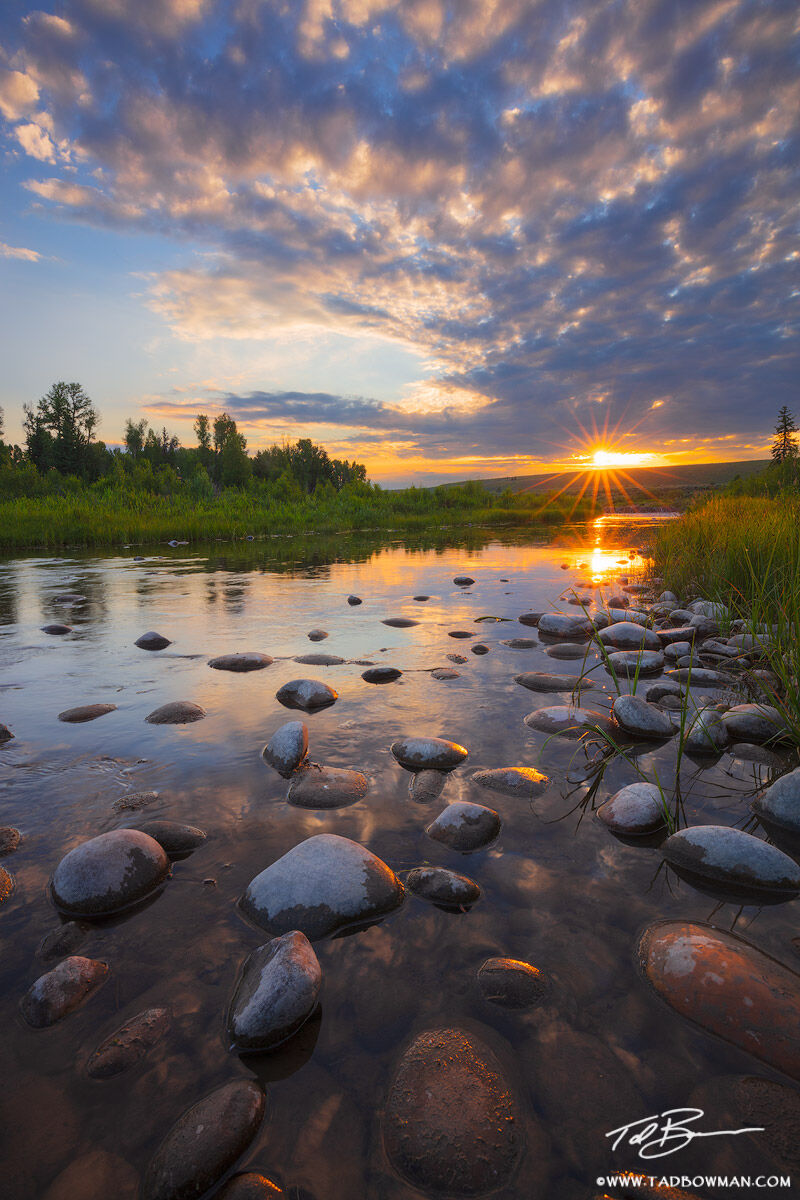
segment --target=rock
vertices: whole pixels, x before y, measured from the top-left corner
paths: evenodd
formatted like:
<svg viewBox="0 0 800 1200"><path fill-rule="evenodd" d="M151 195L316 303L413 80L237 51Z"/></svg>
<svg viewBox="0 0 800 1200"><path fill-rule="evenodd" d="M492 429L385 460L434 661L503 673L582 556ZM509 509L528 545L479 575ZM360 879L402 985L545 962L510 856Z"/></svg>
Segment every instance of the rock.
<svg viewBox="0 0 800 1200"><path fill-rule="evenodd" d="M599 711L576 706L552 706L533 711L524 718L524 722L529 728L551 735L557 735L578 739L589 733L600 731L611 733L615 727L606 714Z"/></svg>
<svg viewBox="0 0 800 1200"><path fill-rule="evenodd" d="M445 907L459 908L473 904L480 898L480 887L476 882L465 876L444 868L424 867L411 870L406 880L407 889L422 898Z"/></svg>
<svg viewBox="0 0 800 1200"><path fill-rule="evenodd" d="M382 619L382 623L390 627L397 628L408 628L416 626L421 623L413 619L402 617L395 617L393 618Z"/></svg>
<svg viewBox="0 0 800 1200"><path fill-rule="evenodd" d="M663 921L650 926L639 941L638 954L641 970L658 995L682 1016L800 1082L800 1027L796 1018L800 1007L800 976L740 938L707 925L682 921Z"/></svg>
<svg viewBox="0 0 800 1200"><path fill-rule="evenodd" d="M514 682L532 691L543 693L563 691L573 691L578 683L577 677L573 675L550 674L541 672L527 672L514 677Z"/></svg>
<svg viewBox="0 0 800 1200"><path fill-rule="evenodd" d="M388 1160L404 1181L426 1194L440 1194L455 1198L479 1196L498 1190L510 1180L520 1153L519 1116L515 1098L492 1051L472 1035L458 1029L439 1029L420 1033L402 1054L387 1096L383 1116L383 1139Z"/></svg>
<svg viewBox="0 0 800 1200"><path fill-rule="evenodd" d="M519 623L526 626L537 627L541 618L544 614L540 612L531 612L520 615L518 618Z"/></svg>
<svg viewBox="0 0 800 1200"><path fill-rule="evenodd" d="M661 650L661 642L657 634L652 630L630 621L624 621L612 624L599 632L598 637L605 646L610 646L620 650L650 650L658 652Z"/></svg>
<svg viewBox="0 0 800 1200"><path fill-rule="evenodd" d="M500 644L515 650L528 649L533 648L538 645L537 639L522 638L514 638L510 639L505 639L501 640Z"/></svg>
<svg viewBox="0 0 800 1200"><path fill-rule="evenodd" d="M587 617L560 613L546 613L541 615L537 625L540 633L552 637L571 639L578 637L587 638L591 636L594 631L594 625Z"/></svg>
<svg viewBox="0 0 800 1200"><path fill-rule="evenodd" d="M52 896L57 906L68 914L95 917L117 912L140 901L154 892L168 875L170 868L168 857L159 844L146 834L129 828L104 833L75 847L58 864L51 880Z"/></svg>
<svg viewBox="0 0 800 1200"><path fill-rule="evenodd" d="M679 685L673 681L664 679L652 684L645 689L643 698L650 703L657 703L664 700L665 697L681 698L681 689Z"/></svg>
<svg viewBox="0 0 800 1200"><path fill-rule="evenodd" d="M415 595L413 598L414 601L419 602L425 602L431 599L429 595Z"/></svg>
<svg viewBox="0 0 800 1200"><path fill-rule="evenodd" d="M0 866L0 905L6 902L11 896L15 889L15 881L13 877L4 867Z"/></svg>
<svg viewBox="0 0 800 1200"><path fill-rule="evenodd" d="M214 1200L283 1200L314 1200L309 1193L302 1194L302 1189L292 1189L291 1193L285 1193L281 1187L259 1172L248 1171L233 1176L214 1196Z"/></svg>
<svg viewBox="0 0 800 1200"><path fill-rule="evenodd" d="M471 631L459 630L449 631L448 636L455 639L467 639L475 636L475 633Z"/></svg>
<svg viewBox="0 0 800 1200"><path fill-rule="evenodd" d="M132 1017L101 1043L91 1055L86 1066L87 1074L94 1079L105 1079L118 1075L136 1064L164 1036L171 1024L170 1011L165 1008L154 1007L143 1011Z"/></svg>
<svg viewBox="0 0 800 1200"><path fill-rule="evenodd" d="M38 956L45 960L60 959L72 954L83 944L87 936L86 928L73 921L68 921L52 931L43 938L37 950Z"/></svg>
<svg viewBox="0 0 800 1200"><path fill-rule="evenodd" d="M106 714L117 710L117 705L99 703L91 705L81 706L65 710L58 714L58 720L67 723L82 723L92 721Z"/></svg>
<svg viewBox="0 0 800 1200"><path fill-rule="evenodd" d="M153 631L149 631L139 637L133 645L145 650L154 651L162 650L172 643L171 640L158 633Z"/></svg>
<svg viewBox="0 0 800 1200"><path fill-rule="evenodd" d="M361 845L338 835L320 834L303 841L269 866L252 880L240 901L243 912L257 924L276 934L298 929L312 939L320 938L347 926L374 920L397 908L403 902L404 892L402 883L384 862Z"/></svg>
<svg viewBox="0 0 800 1200"><path fill-rule="evenodd" d="M784 719L778 709L765 704L746 704L735 705L724 713L722 718L729 734L732 739L758 743L778 741L788 737L788 730Z"/></svg>
<svg viewBox="0 0 800 1200"><path fill-rule="evenodd" d="M729 752L737 758L743 761L756 763L777 771L783 767L784 763L780 756L762 746L749 743L737 743L729 748Z"/></svg>
<svg viewBox="0 0 800 1200"><path fill-rule="evenodd" d="M475 643L470 649L473 654L481 656L490 653L490 647L484 643Z"/></svg>
<svg viewBox="0 0 800 1200"><path fill-rule="evenodd" d="M15 735L11 731L5 724L0 723L0 745L8 741L13 739Z"/></svg>
<svg viewBox="0 0 800 1200"><path fill-rule="evenodd" d="M371 667L362 673L362 679L369 683L376 684L382 684L389 683L401 677L403 673L400 669L387 666Z"/></svg>
<svg viewBox="0 0 800 1200"><path fill-rule="evenodd" d="M281 687L276 694L278 701L286 707L312 712L331 706L338 698L338 693L326 684L320 681L311 679L297 679L288 682Z"/></svg>
<svg viewBox="0 0 800 1200"><path fill-rule="evenodd" d="M667 604L674 608L678 605L678 597L672 592L668 590L664 590L657 598L658 602L662 604Z"/></svg>
<svg viewBox="0 0 800 1200"><path fill-rule="evenodd" d="M234 1164L254 1139L265 1114L266 1100L262 1088L252 1080L237 1080L219 1088L187 1110L172 1127L148 1166L141 1190L141 1200L188 1200L206 1193Z"/></svg>
<svg viewBox="0 0 800 1200"><path fill-rule="evenodd" d="M545 653L549 657L562 660L572 660L583 659L589 654L595 654L594 645L590 642L579 643L561 642L546 647Z"/></svg>
<svg viewBox="0 0 800 1200"><path fill-rule="evenodd" d="M665 802L657 786L646 782L636 782L623 788L598 808L597 816L611 831L628 836L642 836L647 835L666 825Z"/></svg>
<svg viewBox="0 0 800 1200"><path fill-rule="evenodd" d="M99 1197L115 1196L123 1200L130 1200L138 1194L139 1174L131 1165L119 1156L100 1149L94 1149L77 1157L59 1173L41 1196L41 1200L95 1200Z"/></svg>
<svg viewBox="0 0 800 1200"><path fill-rule="evenodd" d="M69 634L74 631L70 626L58 623L53 623L42 627L42 632L51 635L64 635Z"/></svg>
<svg viewBox="0 0 800 1200"><path fill-rule="evenodd" d="M241 673L261 670L271 665L274 661L272 657L266 654L258 652L244 652L219 656L209 660L208 666L213 669Z"/></svg>
<svg viewBox="0 0 800 1200"><path fill-rule="evenodd" d="M352 606L356 606L362 604L362 599L355 595L349 595L347 598L348 605Z"/></svg>
<svg viewBox="0 0 800 1200"><path fill-rule="evenodd" d="M716 754L727 745L729 738L728 730L719 713L714 709L702 709L696 714L687 731L684 740L684 746L689 753L696 754Z"/></svg>
<svg viewBox="0 0 800 1200"><path fill-rule="evenodd" d="M523 1009L539 1002L547 996L549 988L539 969L526 962L500 957L487 959L478 970L477 977L480 989L485 999L491 1002L510 1009Z"/></svg>
<svg viewBox="0 0 800 1200"><path fill-rule="evenodd" d="M793 860L775 847L741 830L719 825L701 825L684 829L668 838L662 847L663 858L691 883L708 881L734 894L758 895L764 900L771 896L778 898L791 898L800 892L800 868Z"/></svg>
<svg viewBox="0 0 800 1200"><path fill-rule="evenodd" d="M465 664L468 660L464 655L454 654L448 654L445 656L447 660L456 664L461 665Z"/></svg>
<svg viewBox="0 0 800 1200"><path fill-rule="evenodd" d="M53 597L53 602L61 604L74 604L86 602L87 596L73 592L64 592Z"/></svg>
<svg viewBox="0 0 800 1200"><path fill-rule="evenodd" d="M136 824L132 827L146 834L159 844L168 855L184 855L195 849L205 841L207 836L204 831L196 827L168 820L154 819Z"/></svg>
<svg viewBox="0 0 800 1200"><path fill-rule="evenodd" d="M8 854L16 850L22 837L16 828L10 826L0 827L0 855Z"/></svg>
<svg viewBox="0 0 800 1200"><path fill-rule="evenodd" d="M292 660L302 665L325 666L343 665L348 661L340 656L331 654L321 653L311 653L297 656Z"/></svg>
<svg viewBox="0 0 800 1200"><path fill-rule="evenodd" d="M448 772L439 770L423 769L414 773L411 780L410 791L411 799L419 803L426 803L438 798L442 791L448 777Z"/></svg>
<svg viewBox="0 0 800 1200"><path fill-rule="evenodd" d="M391 753L400 764L408 769L417 771L424 770L451 771L468 757L468 749L458 744L444 739L429 737L405 737L391 744Z"/></svg>
<svg viewBox="0 0 800 1200"><path fill-rule="evenodd" d="M193 723L203 719L207 711L193 702L185 701L174 701L166 704L153 711L145 718L148 723L160 725L165 724L184 724Z"/></svg>
<svg viewBox="0 0 800 1200"><path fill-rule="evenodd" d="M324 640L329 636L328 632L321 629L314 629L307 634L308 638L313 642L318 642Z"/></svg>
<svg viewBox="0 0 800 1200"><path fill-rule="evenodd" d="M773 1154L793 1170L800 1170L800 1096L796 1089L788 1087L776 1081L759 1077L744 1077L736 1080L733 1090L742 1123L763 1130L764 1138Z"/></svg>
<svg viewBox="0 0 800 1200"><path fill-rule="evenodd" d="M731 677L716 671L700 667L682 667L667 671L666 674L669 679L695 687L704 687L729 690L733 685Z"/></svg>
<svg viewBox="0 0 800 1200"><path fill-rule="evenodd" d="M688 646L690 650L697 632L696 627L689 625L660 629L656 631L657 636L663 648L671 645L684 645Z"/></svg>
<svg viewBox="0 0 800 1200"><path fill-rule="evenodd" d="M35 1028L43 1028L53 1025L77 1008L85 999L99 988L108 976L109 968L105 962L74 956L66 958L50 971L38 978L22 999L20 1006L23 1017L27 1023Z"/></svg>
<svg viewBox="0 0 800 1200"><path fill-rule="evenodd" d="M466 853L481 849L495 840L499 834L501 827L501 821L497 812L483 806L462 801L458 801L447 806L425 830L426 834L434 840L442 843L457 851Z"/></svg>
<svg viewBox="0 0 800 1200"><path fill-rule="evenodd" d="M431 678L438 680L448 680L458 678L460 677L460 672L447 668L437 668L431 671Z"/></svg>
<svg viewBox="0 0 800 1200"><path fill-rule="evenodd" d="M768 831L783 832L800 837L800 768L796 768L776 780L769 786L761 797L757 797L751 804L751 808Z"/></svg>
<svg viewBox="0 0 800 1200"><path fill-rule="evenodd" d="M664 666L664 655L660 652L645 650L629 651L614 651L608 654L608 659L605 665L606 672L630 679L637 678L660 673Z"/></svg>
<svg viewBox="0 0 800 1200"><path fill-rule="evenodd" d="M137 811L150 805L159 799L159 792L152 790L146 790L127 794L113 802L112 809L116 814L125 811Z"/></svg>
<svg viewBox="0 0 800 1200"><path fill-rule="evenodd" d="M467 575L462 575L454 578L454 584L461 587L465 587L474 584L475 580Z"/></svg>
<svg viewBox="0 0 800 1200"><path fill-rule="evenodd" d="M275 732L262 751L263 760L285 778L289 778L307 756L309 735L307 726L302 721L292 721L284 724Z"/></svg>
<svg viewBox="0 0 800 1200"><path fill-rule="evenodd" d="M311 945L304 933L294 930L274 939L252 952L244 962L227 1015L227 1033L234 1047L240 1051L262 1051L276 1047L296 1033L316 1008L322 981L322 970Z"/></svg>
<svg viewBox="0 0 800 1200"><path fill-rule="evenodd" d="M542 794L549 785L549 778L534 768L528 767L507 767L478 771L472 777L472 781L482 787L508 795L532 799Z"/></svg>
<svg viewBox="0 0 800 1200"><path fill-rule="evenodd" d="M664 654L665 660L682 665L682 660L688 657L692 658L692 645L688 642L680 641L666 645L664 649Z"/></svg>
<svg viewBox="0 0 800 1200"><path fill-rule="evenodd" d="M314 763L308 763L294 775L287 794L288 802L297 807L311 809L332 809L348 806L360 800L367 794L369 785L365 776L356 771L324 766Z"/></svg>
<svg viewBox="0 0 800 1200"><path fill-rule="evenodd" d="M674 732L672 721L662 710L636 696L624 695L617 697L612 706L612 716L620 727L633 736L648 739L671 738Z"/></svg>

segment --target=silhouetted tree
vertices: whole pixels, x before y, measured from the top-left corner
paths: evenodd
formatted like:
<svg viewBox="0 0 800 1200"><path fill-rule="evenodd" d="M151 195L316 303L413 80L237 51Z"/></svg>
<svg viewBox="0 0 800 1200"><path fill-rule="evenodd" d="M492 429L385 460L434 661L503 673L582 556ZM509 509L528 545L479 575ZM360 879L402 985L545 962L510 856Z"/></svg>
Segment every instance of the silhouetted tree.
<svg viewBox="0 0 800 1200"><path fill-rule="evenodd" d="M53 385L34 410L29 406L24 406L26 438L30 460L41 469L53 467L66 474L81 474L86 470L88 463L87 451L99 418L86 392L79 383L59 381Z"/></svg>
<svg viewBox="0 0 800 1200"><path fill-rule="evenodd" d="M798 456L798 449L795 435L799 431L793 415L784 404L779 413L771 450L773 460L782 463Z"/></svg>

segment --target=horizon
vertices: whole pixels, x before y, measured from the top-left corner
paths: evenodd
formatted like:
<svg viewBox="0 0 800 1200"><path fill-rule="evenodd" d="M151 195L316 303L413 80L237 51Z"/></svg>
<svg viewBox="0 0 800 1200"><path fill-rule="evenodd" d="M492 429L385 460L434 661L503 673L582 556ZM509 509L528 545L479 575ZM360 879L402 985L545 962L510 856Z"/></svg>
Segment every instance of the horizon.
<svg viewBox="0 0 800 1200"><path fill-rule="evenodd" d="M190 445L196 412L231 413L251 450L307 435L337 457L365 462L369 477L387 487L591 469L598 453L633 468L766 460L777 410L797 406L797 260L790 210L797 193L798 116L794 8L783 4L632 2L618 6L466 0L455 17L439 0L312 0L297 6L188 0L147 3L66 0L40 9L14 1L0 15L0 99L5 157L0 228L5 368L0 394L8 440L21 441L22 403L34 404L58 378L79 380L102 415L97 437L118 445L126 417L163 426Z"/></svg>

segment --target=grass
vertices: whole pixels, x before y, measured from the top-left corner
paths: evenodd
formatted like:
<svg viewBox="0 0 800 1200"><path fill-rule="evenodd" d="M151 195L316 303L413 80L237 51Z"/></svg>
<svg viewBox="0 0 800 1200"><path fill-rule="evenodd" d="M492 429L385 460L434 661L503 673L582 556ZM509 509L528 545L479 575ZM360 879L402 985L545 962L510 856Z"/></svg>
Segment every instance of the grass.
<svg viewBox="0 0 800 1200"><path fill-rule="evenodd" d="M493 525L544 526L591 517L593 507L585 501L576 506L574 499L537 497L490 497L481 489L464 488L433 492L417 489L389 492L363 485L321 495L279 498L265 488L227 489L214 496L194 497L187 489L167 496L123 487L75 486L62 493L0 500L0 549L77 546L101 546L182 540L193 542L271 534L338 533L371 529L417 531L443 526Z"/></svg>

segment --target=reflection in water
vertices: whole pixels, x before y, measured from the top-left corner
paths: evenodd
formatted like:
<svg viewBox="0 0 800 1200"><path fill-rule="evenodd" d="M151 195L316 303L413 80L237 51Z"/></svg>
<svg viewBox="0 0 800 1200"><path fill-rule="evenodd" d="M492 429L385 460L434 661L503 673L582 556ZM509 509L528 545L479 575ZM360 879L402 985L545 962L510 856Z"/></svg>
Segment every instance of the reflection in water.
<svg viewBox="0 0 800 1200"><path fill-rule="evenodd" d="M472 1031L496 1053L523 1105L526 1149L520 1172L498 1195L503 1200L591 1195L596 1176L631 1164L610 1157L604 1131L637 1116L688 1103L699 1080L753 1072L753 1061L662 1008L639 981L632 953L642 925L664 916L731 925L783 960L797 927L793 908L722 907L662 868L658 844L617 840L592 816L598 805L642 772L670 780L676 744L627 746L625 757L537 733L522 723L530 710L569 700L515 685L514 674L554 668L541 643L517 651L502 643L536 633L516 618L556 601L566 586L618 588L620 573L637 579L646 530L603 524L562 530L550 542L519 531L427 534L401 544L386 537L279 539L156 555L13 560L0 563L0 674L19 688L0 690L0 718L17 736L0 748L0 823L21 829L21 846L3 860L17 887L1 910L0 1009L4 1023L0 1133L4 1195L25 1200L64 1200L53 1181L74 1163L70 1199L82 1200L75 1171L91 1190L94 1165L112 1159L117 1200L134 1200L142 1172L167 1126L198 1098L233 1078L260 1077L269 1090L271 1115L242 1164L324 1200L413 1200L381 1152L380 1114L398 1055L417 1031L456 1025ZM327 831L362 842L400 874L424 865L449 867L479 881L483 897L467 914L452 915L413 896L380 924L315 944L324 978L320 1012L293 1041L271 1056L237 1056L226 1043L224 1019L240 963L266 936L243 919L236 903L252 877L303 839ZM20 995L49 964L36 955L42 939L62 924L46 895L49 876L64 852L88 837L138 820L136 811L115 812L114 801L142 789L158 793L141 815L200 825L208 841L180 862L159 897L139 910L87 926L77 952L109 962L109 984L64 1022L44 1032L23 1027L16 1014ZM337 689L337 704L306 717L313 761L366 774L370 792L356 804L330 812L287 805L287 783L260 761L261 747L289 716L274 697L281 685L307 671ZM751 794L768 769L724 754L715 762L682 762L679 823L746 824ZM109 1081L89 1080L84 1063L99 1043L130 1017L151 1005L171 1008L173 1028L136 1068ZM413 733L446 737L469 747L470 757L428 804L409 803L409 777L388 752L392 740ZM497 955L532 961L553 985L543 1006L513 1013L483 1000L475 975L483 960ZM489 804L504 821L498 842L466 858L427 838L423 829L454 799ZM775 1172L782 1164L766 1144L747 1138L684 1152L680 1171ZM470 782L473 771L512 765L538 766L552 784L535 803L485 791ZM457 679L434 679L431 670L448 664L452 629L475 629L490 653L464 656ZM147 712L178 698L196 701L208 711L205 720L183 728L146 725ZM212 656L251 649L274 656L272 667L245 675L208 670ZM56 616L50 598L68 589L88 597L66 617L77 633L49 640L39 627ZM297 667L314 627L329 630L325 650L347 661L335 666ZM104 700L118 709L87 725L67 726L56 720L63 708ZM582 701L592 709L610 706L612 679L600 669L583 682ZM391 685L377 689L360 678L366 661L404 671ZM164 653L144 653L132 645L149 628L174 641ZM421 624L398 630L381 623L387 615L413 616ZM578 678L583 662L566 660L557 668ZM457 574L474 576L470 589L453 586Z"/></svg>

